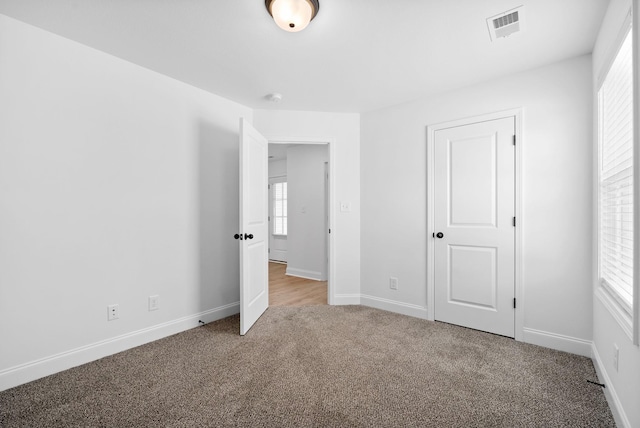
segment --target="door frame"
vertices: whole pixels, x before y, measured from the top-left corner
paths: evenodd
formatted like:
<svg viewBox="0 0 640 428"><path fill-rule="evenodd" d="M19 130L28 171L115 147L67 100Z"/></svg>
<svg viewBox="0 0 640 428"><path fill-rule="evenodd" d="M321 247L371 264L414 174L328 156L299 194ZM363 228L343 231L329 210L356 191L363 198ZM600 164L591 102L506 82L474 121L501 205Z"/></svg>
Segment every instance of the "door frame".
<svg viewBox="0 0 640 428"><path fill-rule="evenodd" d="M327 248L328 254L327 298L328 305L335 305L336 300L335 279L335 236L336 232L333 227L333 220L335 217L335 210L339 205L335 199L336 195L335 188L336 188L335 169L335 152L334 148L335 142L335 138L331 137L272 137L266 136L268 144L289 144L312 145L326 145L328 149L329 160L328 164L329 174L328 205L327 209L328 217L328 228L331 232L326 231L328 236L328 244Z"/></svg>
<svg viewBox="0 0 640 428"><path fill-rule="evenodd" d="M512 109L434 124L427 126L427 267L427 320L435 321L435 243L431 236L435 231L434 221L435 217L434 195L435 191L434 183L435 175L435 133L440 130L503 118L514 117L516 141L515 148L515 213L516 219L515 242L515 296L517 304L515 311L515 340L524 341L524 316L525 298L522 283L522 251L524 216L522 202L522 164L523 142L522 124L523 118L523 108Z"/></svg>

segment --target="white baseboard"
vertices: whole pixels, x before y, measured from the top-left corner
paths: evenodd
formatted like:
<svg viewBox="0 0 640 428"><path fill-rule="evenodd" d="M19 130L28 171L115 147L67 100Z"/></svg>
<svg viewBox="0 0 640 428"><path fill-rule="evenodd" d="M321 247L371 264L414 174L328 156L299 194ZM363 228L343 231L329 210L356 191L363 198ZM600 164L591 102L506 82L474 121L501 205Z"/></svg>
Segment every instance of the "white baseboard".
<svg viewBox="0 0 640 428"><path fill-rule="evenodd" d="M367 295L361 295L360 300L362 305L401 314L427 320L427 307L381 298Z"/></svg>
<svg viewBox="0 0 640 428"><path fill-rule="evenodd" d="M198 326L200 320L207 323L239 313L239 302L230 304L149 327L122 335L60 353L13 367L0 371L0 391L4 390L59 372L160 339Z"/></svg>
<svg viewBox="0 0 640 428"><path fill-rule="evenodd" d="M360 294L339 294L333 296L333 305L360 305Z"/></svg>
<svg viewBox="0 0 640 428"><path fill-rule="evenodd" d="M324 281L327 279L323 277L321 272L319 272L287 267L286 271L286 275L319 281Z"/></svg>
<svg viewBox="0 0 640 428"><path fill-rule="evenodd" d="M553 349L571 353L587 357L591 357L591 353L592 341L538 330L527 328L523 328L523 342L537 345Z"/></svg>
<svg viewBox="0 0 640 428"><path fill-rule="evenodd" d="M596 347L593 343L591 349L592 352L591 357L594 363L594 365L599 381L605 385L603 389L607 402L612 413L617 426L623 428L631 428L631 425L625 413L621 403L610 379L608 376Z"/></svg>

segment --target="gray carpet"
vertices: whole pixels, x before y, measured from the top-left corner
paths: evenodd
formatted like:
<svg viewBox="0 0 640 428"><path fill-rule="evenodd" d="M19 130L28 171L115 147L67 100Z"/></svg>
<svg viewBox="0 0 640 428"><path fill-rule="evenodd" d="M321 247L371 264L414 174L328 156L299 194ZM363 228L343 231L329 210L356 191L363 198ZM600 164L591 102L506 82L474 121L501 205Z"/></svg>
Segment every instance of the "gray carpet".
<svg viewBox="0 0 640 428"><path fill-rule="evenodd" d="M455 326L425 321L361 306L271 307L244 338L238 335L239 319L235 316L23 385L0 393L0 426L5 427L196 427L219 426L232 427L516 427L615 427L601 388L586 381L597 379L591 360Z"/></svg>

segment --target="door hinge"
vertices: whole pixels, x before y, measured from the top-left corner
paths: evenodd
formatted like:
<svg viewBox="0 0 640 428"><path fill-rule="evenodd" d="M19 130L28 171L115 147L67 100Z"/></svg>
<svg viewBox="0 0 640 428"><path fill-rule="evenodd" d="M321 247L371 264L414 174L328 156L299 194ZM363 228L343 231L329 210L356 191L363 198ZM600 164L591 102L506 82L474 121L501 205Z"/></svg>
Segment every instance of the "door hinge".
<svg viewBox="0 0 640 428"><path fill-rule="evenodd" d="M270 216L268 216L268 220L270 223Z"/></svg>
<svg viewBox="0 0 640 428"><path fill-rule="evenodd" d="M268 188L270 191L271 186L272 185L268 184Z"/></svg>
<svg viewBox="0 0 640 428"><path fill-rule="evenodd" d="M516 135L513 135L513 144L515 147L516 143Z"/></svg>
<svg viewBox="0 0 640 428"><path fill-rule="evenodd" d="M513 307L515 310L516 306L516 298L513 298Z"/></svg>
<svg viewBox="0 0 640 428"><path fill-rule="evenodd" d="M513 217L513 227L517 226L516 225L516 217Z"/></svg>
<svg viewBox="0 0 640 428"><path fill-rule="evenodd" d="M330 234L331 233L331 229L329 227L328 233Z"/></svg>

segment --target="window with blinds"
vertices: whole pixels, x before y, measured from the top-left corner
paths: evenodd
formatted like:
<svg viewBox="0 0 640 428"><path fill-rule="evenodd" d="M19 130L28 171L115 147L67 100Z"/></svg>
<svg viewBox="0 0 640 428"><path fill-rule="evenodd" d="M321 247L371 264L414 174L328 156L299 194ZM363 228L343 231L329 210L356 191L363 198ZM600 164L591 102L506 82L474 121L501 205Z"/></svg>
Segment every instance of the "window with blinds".
<svg viewBox="0 0 640 428"><path fill-rule="evenodd" d="M287 235L287 182L273 183L273 234L280 235Z"/></svg>
<svg viewBox="0 0 640 428"><path fill-rule="evenodd" d="M632 313L634 249L633 228L634 205L633 196L634 176L633 153L633 86L632 37L629 31L598 92L599 150L599 266L600 282L616 299L627 312Z"/></svg>

